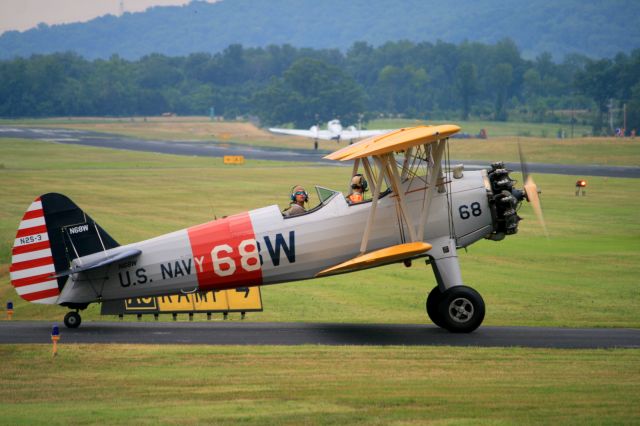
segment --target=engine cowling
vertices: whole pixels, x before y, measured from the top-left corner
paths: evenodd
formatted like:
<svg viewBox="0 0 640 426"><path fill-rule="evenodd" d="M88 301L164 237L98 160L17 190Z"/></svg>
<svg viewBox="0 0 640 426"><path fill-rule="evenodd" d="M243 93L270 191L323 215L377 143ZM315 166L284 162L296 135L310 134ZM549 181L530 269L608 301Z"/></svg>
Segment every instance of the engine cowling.
<svg viewBox="0 0 640 426"><path fill-rule="evenodd" d="M507 235L512 235L517 233L518 229L518 224L521 218L517 213L521 203L525 196L524 191L518 189L514 187L516 180L512 179L509 174L512 170L506 169L503 162L496 162L491 165L491 169L487 173L490 182L491 192L489 195L489 202L491 209L494 228L493 232L486 238L497 241L501 240Z"/></svg>

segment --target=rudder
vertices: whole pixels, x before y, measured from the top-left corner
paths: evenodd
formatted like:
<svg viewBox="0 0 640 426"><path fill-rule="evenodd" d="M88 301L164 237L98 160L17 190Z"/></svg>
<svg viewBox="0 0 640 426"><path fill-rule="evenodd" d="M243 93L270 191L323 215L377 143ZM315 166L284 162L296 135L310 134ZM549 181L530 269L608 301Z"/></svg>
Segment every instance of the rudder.
<svg viewBox="0 0 640 426"><path fill-rule="evenodd" d="M118 243L66 196L55 193L48 193L37 198L26 211L19 225L12 251L12 261L10 269L10 280L20 297L30 302L45 304L55 304L59 295L67 280L67 276L55 278L55 274L67 270L73 259L117 247Z"/></svg>

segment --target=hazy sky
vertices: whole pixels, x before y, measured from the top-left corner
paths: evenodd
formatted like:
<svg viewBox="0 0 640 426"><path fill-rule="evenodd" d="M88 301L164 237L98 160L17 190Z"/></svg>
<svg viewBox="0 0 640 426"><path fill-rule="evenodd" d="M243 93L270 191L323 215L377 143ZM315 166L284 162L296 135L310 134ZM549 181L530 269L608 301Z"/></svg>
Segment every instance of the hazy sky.
<svg viewBox="0 0 640 426"><path fill-rule="evenodd" d="M9 30L24 30L34 27L39 23L56 24L83 21L87 21L96 17L107 14L119 15L120 7L120 0L0 0L0 33ZM135 12L142 11L149 7L157 5L179 5L186 4L190 0L122 0L125 12Z"/></svg>

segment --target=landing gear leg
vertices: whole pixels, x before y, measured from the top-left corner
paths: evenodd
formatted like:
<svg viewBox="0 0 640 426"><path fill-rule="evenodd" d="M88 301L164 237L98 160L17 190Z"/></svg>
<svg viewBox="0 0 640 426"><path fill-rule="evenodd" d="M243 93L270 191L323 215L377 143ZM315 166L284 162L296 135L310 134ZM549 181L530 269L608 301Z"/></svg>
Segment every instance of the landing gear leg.
<svg viewBox="0 0 640 426"><path fill-rule="evenodd" d="M472 332L480 326L485 316L485 304L480 294L474 289L463 284L454 240L434 241L433 248L429 253L431 258L431 264L438 284L428 296L426 305L428 317L438 326L444 328L451 332L462 333Z"/></svg>
<svg viewBox="0 0 640 426"><path fill-rule="evenodd" d="M318 141L316 140L314 140L314 150L317 150L318 148Z"/></svg>
<svg viewBox="0 0 640 426"><path fill-rule="evenodd" d="M77 312L71 311L66 314L64 318L64 323L66 327L72 329L77 328L80 326L81 322L81 317L79 313Z"/></svg>

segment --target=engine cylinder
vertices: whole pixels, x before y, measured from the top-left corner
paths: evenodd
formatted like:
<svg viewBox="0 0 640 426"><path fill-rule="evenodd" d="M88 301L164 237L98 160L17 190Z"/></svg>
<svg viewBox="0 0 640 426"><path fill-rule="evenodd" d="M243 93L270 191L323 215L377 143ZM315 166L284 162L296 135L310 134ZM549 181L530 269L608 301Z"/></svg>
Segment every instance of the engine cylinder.
<svg viewBox="0 0 640 426"><path fill-rule="evenodd" d="M504 163L500 162L491 164L491 168L487 173L491 186L491 192L489 195L489 202L491 207L494 227L493 232L486 238L497 241L501 240L507 235L517 234L518 229L518 224L521 219L516 213L523 198L523 192L513 187L516 181L509 176L510 170L505 168Z"/></svg>

